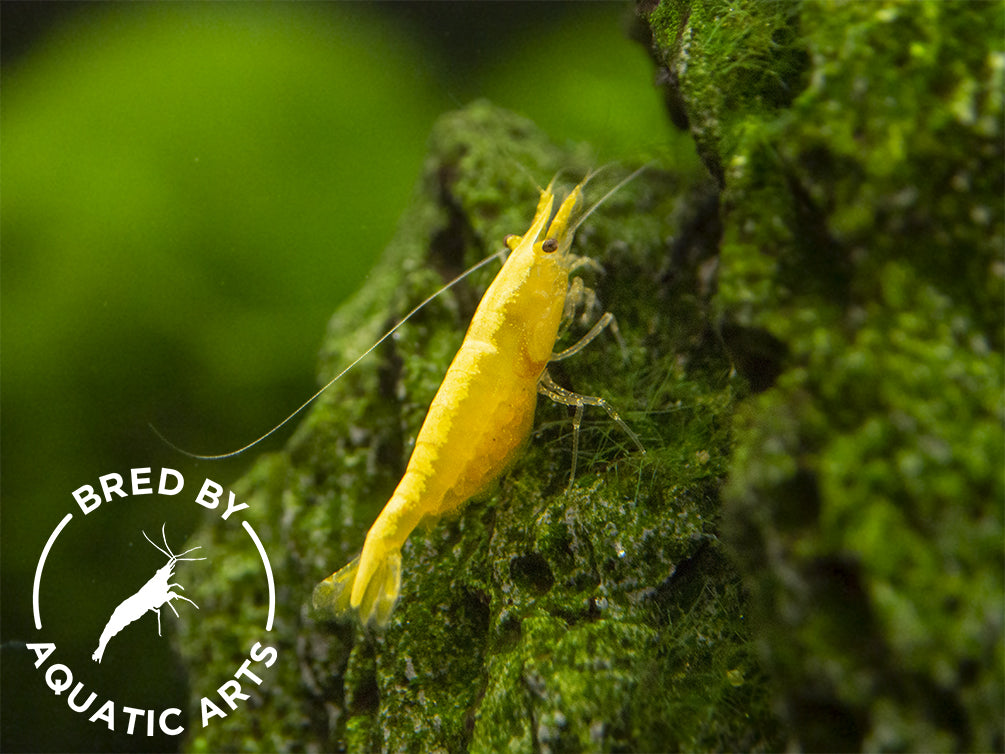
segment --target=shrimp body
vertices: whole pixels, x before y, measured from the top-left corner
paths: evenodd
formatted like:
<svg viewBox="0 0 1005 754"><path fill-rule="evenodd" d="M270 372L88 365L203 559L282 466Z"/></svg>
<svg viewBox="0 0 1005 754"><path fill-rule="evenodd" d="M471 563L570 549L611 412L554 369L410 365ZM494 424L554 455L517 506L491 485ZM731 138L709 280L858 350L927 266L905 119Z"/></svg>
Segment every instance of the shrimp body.
<svg viewBox="0 0 1005 754"><path fill-rule="evenodd" d="M181 584L171 582L177 561L205 560L205 558L185 558L181 556L202 547L194 547L178 555L174 555L167 543L165 525L161 528L166 550L162 549L152 541L143 533L144 537L156 548L169 557L168 562L156 571L154 575L136 592L117 605L102 631L98 646L92 656L93 661L100 663L109 641L126 627L150 611L156 613L158 621L158 635L161 635L160 608L166 604L178 617L172 601L179 599L186 601L198 608L194 601L172 590L174 587L185 589Z"/></svg>
<svg viewBox="0 0 1005 754"><path fill-rule="evenodd" d="M531 226L522 237L509 236L506 241L511 254L481 300L463 340L428 411L402 479L368 533L359 557L318 585L313 596L316 609L330 608L337 614L357 610L363 623L386 624L401 587L401 547L422 518L449 513L489 486L513 462L529 436L532 427L539 386L546 373L563 319L568 317L569 275L584 259L569 252L576 225L570 225L571 215L581 197L582 183L565 198L552 218L555 199L550 186L543 191Z"/></svg>

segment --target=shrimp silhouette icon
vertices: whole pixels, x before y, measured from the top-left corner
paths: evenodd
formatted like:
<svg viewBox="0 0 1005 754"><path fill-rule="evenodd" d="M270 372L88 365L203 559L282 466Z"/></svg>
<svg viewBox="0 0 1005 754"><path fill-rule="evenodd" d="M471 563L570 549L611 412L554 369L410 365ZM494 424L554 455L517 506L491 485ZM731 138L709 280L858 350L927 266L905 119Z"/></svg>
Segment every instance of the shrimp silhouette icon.
<svg viewBox="0 0 1005 754"><path fill-rule="evenodd" d="M181 584L171 582L177 562L205 560L208 558L185 558L181 556L202 548L197 546L176 555L171 550L166 538L166 522L162 527L163 549L142 532L148 542L169 558L167 564L158 569L152 577L136 592L125 599L115 608L101 633L97 649L92 655L92 660L101 663L108 642L121 631L149 611L157 613L158 635L161 636L160 608L166 604L178 618L178 614L171 601L178 599L188 602L198 609L198 605L192 600L172 590L173 588L184 589Z"/></svg>

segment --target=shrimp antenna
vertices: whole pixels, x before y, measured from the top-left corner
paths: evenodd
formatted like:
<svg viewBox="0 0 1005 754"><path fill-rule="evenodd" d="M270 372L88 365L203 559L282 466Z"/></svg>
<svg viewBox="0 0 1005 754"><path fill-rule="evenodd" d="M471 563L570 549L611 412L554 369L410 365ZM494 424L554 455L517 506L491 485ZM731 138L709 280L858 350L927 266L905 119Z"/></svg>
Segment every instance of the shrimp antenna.
<svg viewBox="0 0 1005 754"><path fill-rule="evenodd" d="M174 555L169 546L166 539L166 530L165 532L166 522L162 526L162 536L164 540L165 547L172 553L171 556L174 560L183 560L187 561L204 560L208 558L186 558L180 557L200 548L202 546L197 546L189 549L177 555Z"/></svg>
<svg viewBox="0 0 1005 754"><path fill-rule="evenodd" d="M182 558L181 556L198 549L202 549L200 545L183 552L175 556L166 540L166 521L162 526L162 536L166 551L156 544L147 536L142 529L141 532L148 542L161 552L170 558L176 560L184 560L188 561L203 560L208 558Z"/></svg>
<svg viewBox="0 0 1005 754"><path fill-rule="evenodd" d="M619 182L609 190L576 220L571 229L567 232L571 236L589 216L607 200L649 167L648 164L640 167ZM605 168L591 172L583 181L584 185Z"/></svg>
<svg viewBox="0 0 1005 754"><path fill-rule="evenodd" d="M511 157L510 159L515 168L525 176L530 182L540 190L540 186L537 184L537 180L529 169L518 160Z"/></svg>
<svg viewBox="0 0 1005 754"><path fill-rule="evenodd" d="M181 557L181 556L198 549L201 549L201 546L197 546L185 551L176 556L173 556L176 561L197 561L206 560L206 557L196 558L185 558Z"/></svg>
<svg viewBox="0 0 1005 754"><path fill-rule="evenodd" d="M175 451L196 460L221 460L236 456L265 440L288 423L305 409L335 383L392 335L414 315L439 295L493 260L503 257L509 250L505 248L477 263L444 285L416 306L369 348L365 351L285 418L271 429L253 441L236 450L227 453L211 455L192 453L181 448L169 440L152 424L147 424L159 439Z"/></svg>
<svg viewBox="0 0 1005 754"><path fill-rule="evenodd" d="M165 555L169 557L169 558L174 557L169 548L166 542L166 536L165 539L165 545L168 549L166 551L159 546L155 543L146 535L145 531L141 530L141 532L148 542ZM162 525L162 535L164 532L164 528Z"/></svg>
<svg viewBox="0 0 1005 754"><path fill-rule="evenodd" d="M172 558L176 557L170 547L167 541L166 536L166 522L162 522L162 539L164 543L165 547Z"/></svg>

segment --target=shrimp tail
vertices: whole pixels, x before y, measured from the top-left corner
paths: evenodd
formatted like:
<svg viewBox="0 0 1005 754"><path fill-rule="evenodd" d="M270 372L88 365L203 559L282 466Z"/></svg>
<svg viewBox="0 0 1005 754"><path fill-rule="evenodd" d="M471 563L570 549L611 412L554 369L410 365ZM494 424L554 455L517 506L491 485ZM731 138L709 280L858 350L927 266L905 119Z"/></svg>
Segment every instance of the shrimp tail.
<svg viewBox="0 0 1005 754"><path fill-rule="evenodd" d="M109 641L131 623L141 616L145 610L137 615L133 615L134 610L133 606L136 601L137 595L132 595L116 607L102 631L98 646L92 656L93 661L101 663L103 655Z"/></svg>
<svg viewBox="0 0 1005 754"><path fill-rule="evenodd" d="M312 602L314 610L319 613L330 612L336 616L347 613L350 609L350 600L359 565L359 557L355 557L350 563L317 584L313 592Z"/></svg>
<svg viewBox="0 0 1005 754"><path fill-rule="evenodd" d="M103 631L100 637L98 646L92 656L92 660L101 664L104 652L110 639L119 633L125 627L119 622L112 623L116 616L114 614Z"/></svg>
<svg viewBox="0 0 1005 754"><path fill-rule="evenodd" d="M401 576L401 550L395 550L386 554L374 568L370 570L360 603L356 605L352 604L352 597L359 572L360 558L356 558L341 569L319 583L313 593L313 608L320 613L330 612L338 617L356 609L364 626L374 621L381 629L387 624L400 592Z"/></svg>

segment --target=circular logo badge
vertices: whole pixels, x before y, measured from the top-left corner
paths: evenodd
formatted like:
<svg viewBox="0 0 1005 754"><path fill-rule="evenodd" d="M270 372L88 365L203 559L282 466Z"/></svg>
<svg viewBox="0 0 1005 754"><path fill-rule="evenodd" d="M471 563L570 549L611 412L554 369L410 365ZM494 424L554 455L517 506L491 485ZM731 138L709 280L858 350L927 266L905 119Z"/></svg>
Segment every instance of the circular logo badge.
<svg viewBox="0 0 1005 754"><path fill-rule="evenodd" d="M274 578L268 554L253 527L241 514L250 506L237 500L235 493L206 477L192 486L179 470L164 468L132 468L128 474L109 473L98 477L96 483L82 485L71 493L77 509L67 513L51 532L37 562L31 597L37 640L26 644L35 657L34 666L54 695L63 700L71 711L85 716L90 722L127 735L178 737L185 733L186 715L180 707L134 703L111 697L99 686L107 673L97 672L109 663L116 673L142 673L142 657L126 651L124 636L141 642L165 642L165 624L178 618L182 612L202 609L188 592L205 580L212 580L219 567L208 545L183 546L182 532L173 530L168 516L172 506L148 507L151 516L161 514L160 525L141 529L117 551L106 555L112 566L132 588L127 594L105 593L99 580L91 579L92 593L69 599L65 595L82 591L78 585L70 589L74 567L62 543L74 536L85 537L89 527L101 525L102 517L124 503L160 499L173 503L186 499L219 514L219 525L238 527L260 557L269 600L267 615L260 637L246 648L247 658L226 680L222 678L215 695L200 699L200 719L189 723L204 727L239 710L249 688L263 685L262 669L272 667L279 653L267 640L273 628L276 598ZM60 627L88 620L94 614L94 649L86 656L57 648ZM81 600L88 602L89 611L80 610Z"/></svg>

